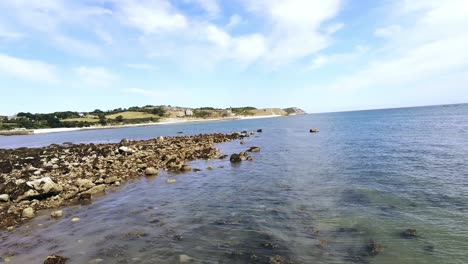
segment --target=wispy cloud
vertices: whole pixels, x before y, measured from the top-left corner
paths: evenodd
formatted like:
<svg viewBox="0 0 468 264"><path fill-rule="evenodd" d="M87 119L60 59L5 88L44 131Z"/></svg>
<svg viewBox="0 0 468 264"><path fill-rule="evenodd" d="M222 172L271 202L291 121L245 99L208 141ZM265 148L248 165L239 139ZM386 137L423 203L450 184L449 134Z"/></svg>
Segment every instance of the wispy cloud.
<svg viewBox="0 0 468 264"><path fill-rule="evenodd" d="M33 81L45 82L50 83L56 83L59 79L56 70L55 66L45 63L41 61L24 59L10 56L4 54L0 54L0 74L5 74L21 79L25 79Z"/></svg>
<svg viewBox="0 0 468 264"><path fill-rule="evenodd" d="M88 86L93 87L109 87L116 82L119 78L107 69L100 67L90 67L82 66L74 69L75 74L78 76L79 80Z"/></svg>

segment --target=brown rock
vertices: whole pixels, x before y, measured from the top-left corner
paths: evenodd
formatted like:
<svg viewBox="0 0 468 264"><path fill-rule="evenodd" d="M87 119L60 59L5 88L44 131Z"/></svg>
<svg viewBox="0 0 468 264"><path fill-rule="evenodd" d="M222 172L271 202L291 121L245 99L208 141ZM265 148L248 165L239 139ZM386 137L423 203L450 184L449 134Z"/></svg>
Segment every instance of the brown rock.
<svg viewBox="0 0 468 264"><path fill-rule="evenodd" d="M66 263L68 259L67 258L55 255L51 255L53 256L47 256L47 257L44 262L44 264L64 264Z"/></svg>

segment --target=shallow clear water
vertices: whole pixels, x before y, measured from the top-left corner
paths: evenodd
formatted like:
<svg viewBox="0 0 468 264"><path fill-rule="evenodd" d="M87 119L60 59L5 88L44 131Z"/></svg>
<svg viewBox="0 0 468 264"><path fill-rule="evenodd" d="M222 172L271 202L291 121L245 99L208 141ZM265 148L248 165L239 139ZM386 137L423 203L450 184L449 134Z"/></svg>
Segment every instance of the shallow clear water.
<svg viewBox="0 0 468 264"><path fill-rule="evenodd" d="M230 154L254 145L261 147L261 152L254 155L255 161L232 165L227 160L194 161L191 167L202 168L202 172L173 175L162 174L154 178L142 178L128 183L93 201L91 205L65 208L63 219L51 220L47 212L12 232L0 231L0 256L14 255L10 263L41 263L46 255L59 254L70 258L70 263L92 263L102 259L104 263L178 263L181 253L190 256L198 263L266 263L272 255L280 255L298 263L468 263L468 105L446 106L320 114L282 118L116 129L0 138L0 147L9 148L66 142L115 142L123 138L141 139L174 134L179 131L189 134L264 129L263 133L247 139L246 146L235 142L218 145L223 153ZM383 245L386 251L376 256L369 256L364 248L372 240ZM399 233L409 228L417 228L418 238L403 239ZM176 178L176 184L165 184L166 178ZM308 131L312 126L321 131L312 135ZM72 216L81 218L81 222L71 223ZM214 166L214 171L205 170L206 166Z"/></svg>

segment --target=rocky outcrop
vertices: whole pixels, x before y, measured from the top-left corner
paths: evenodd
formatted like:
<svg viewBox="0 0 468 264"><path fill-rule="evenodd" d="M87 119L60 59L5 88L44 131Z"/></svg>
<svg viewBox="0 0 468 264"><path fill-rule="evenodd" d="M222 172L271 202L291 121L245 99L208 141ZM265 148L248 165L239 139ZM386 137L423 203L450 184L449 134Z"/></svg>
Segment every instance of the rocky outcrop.
<svg viewBox="0 0 468 264"><path fill-rule="evenodd" d="M22 217L24 209L30 208L35 212L42 209L56 208L72 204L88 204L92 202L93 196L102 193L111 186L117 186L131 179L145 175L156 175L160 169L179 173L192 170L185 162L198 159L213 159L221 157L219 151L212 146L216 144L250 136L253 132L229 134L209 134L192 136L162 137L154 139L137 141L127 140L112 144L74 144L70 143L61 145L55 144L40 148L0 149L0 156L2 160L0 164L0 228L12 226L19 224L27 218Z"/></svg>

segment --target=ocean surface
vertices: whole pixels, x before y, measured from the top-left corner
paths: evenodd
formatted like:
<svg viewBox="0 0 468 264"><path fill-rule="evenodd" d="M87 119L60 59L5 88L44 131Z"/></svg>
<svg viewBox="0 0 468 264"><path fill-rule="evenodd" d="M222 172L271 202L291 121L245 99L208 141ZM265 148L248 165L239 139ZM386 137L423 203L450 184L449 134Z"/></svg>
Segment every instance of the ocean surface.
<svg viewBox="0 0 468 264"><path fill-rule="evenodd" d="M12 232L0 231L0 257L10 256L10 263L41 263L47 255L56 254L70 258L70 263L178 263L190 257L193 263L268 263L275 254L295 263L429 263L468 264L468 105L459 105L317 114L280 118L184 124L7 137L0 137L0 148L36 147L65 142L119 142L122 138L142 139L173 135L180 131L185 135L263 129L262 133L246 139L247 145L240 145L238 141L216 145L225 155L239 152L251 146L259 146L262 152L254 153L254 161L233 165L227 160L194 161L190 165L203 171L174 175L162 174L152 178L142 177L111 190L88 205L64 208L64 217L59 220L51 220L48 211ZM368 245L373 241L384 246L384 251L377 255L369 254ZM418 230L415 238L404 237L401 233L410 228ZM165 184L167 177L178 179L175 184ZM71 223L72 216L81 218L81 222ZM320 133L309 133L309 128L318 128ZM206 166L213 166L214 170L206 170Z"/></svg>

